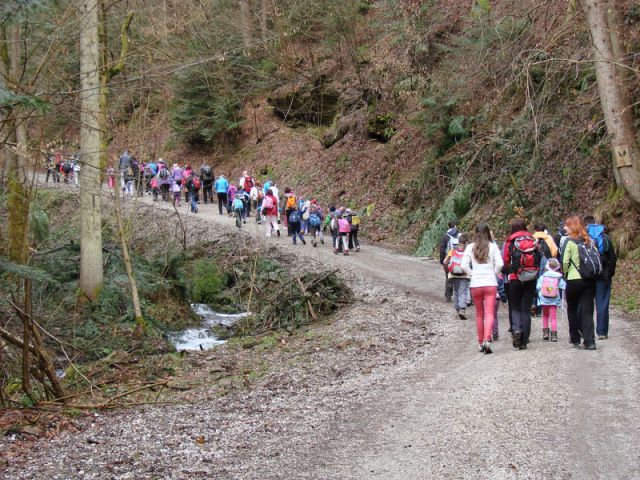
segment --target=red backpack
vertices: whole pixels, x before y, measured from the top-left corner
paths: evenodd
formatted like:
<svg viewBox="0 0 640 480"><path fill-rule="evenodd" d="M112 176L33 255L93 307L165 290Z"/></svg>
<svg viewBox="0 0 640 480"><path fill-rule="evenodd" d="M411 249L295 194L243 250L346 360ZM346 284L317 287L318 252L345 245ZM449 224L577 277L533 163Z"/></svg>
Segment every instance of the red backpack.
<svg viewBox="0 0 640 480"><path fill-rule="evenodd" d="M254 182L251 176L246 176L244 180L244 189L246 192L250 192L252 187L254 186Z"/></svg>
<svg viewBox="0 0 640 480"><path fill-rule="evenodd" d="M194 187L196 191L200 189L201 187L201 182L199 177L194 175L192 180Z"/></svg>
<svg viewBox="0 0 640 480"><path fill-rule="evenodd" d="M520 281L524 282L534 280L538 275L540 269L541 253L536 240L532 235L522 235L514 239L510 247L510 271L515 274Z"/></svg>
<svg viewBox="0 0 640 480"><path fill-rule="evenodd" d="M456 249L454 249L449 261L448 270L452 275L457 276L461 276L465 274L465 273L461 266L464 254L464 250L460 251Z"/></svg>

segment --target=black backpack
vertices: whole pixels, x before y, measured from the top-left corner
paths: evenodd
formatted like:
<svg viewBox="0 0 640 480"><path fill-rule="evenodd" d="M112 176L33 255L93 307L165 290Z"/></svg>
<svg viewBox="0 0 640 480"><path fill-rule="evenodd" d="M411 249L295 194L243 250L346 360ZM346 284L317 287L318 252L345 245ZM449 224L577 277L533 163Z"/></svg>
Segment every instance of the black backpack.
<svg viewBox="0 0 640 480"><path fill-rule="evenodd" d="M202 178L206 180L208 180L212 179L212 170L210 166L208 165L206 165L202 167Z"/></svg>
<svg viewBox="0 0 640 480"><path fill-rule="evenodd" d="M551 250L549 246L546 241L542 238L538 240L538 244L537 246L540 253L544 258L548 259L552 258L552 255Z"/></svg>
<svg viewBox="0 0 640 480"><path fill-rule="evenodd" d="M167 169L165 168L161 168L158 174L158 177L163 180L168 178L169 177L169 173Z"/></svg>
<svg viewBox="0 0 640 480"><path fill-rule="evenodd" d="M62 168L64 173L68 174L69 173L72 171L72 166L70 162L65 162Z"/></svg>
<svg viewBox="0 0 640 480"><path fill-rule="evenodd" d="M573 242L577 245L579 257L579 265L575 265L572 260L571 262L578 271L583 280L596 280L602 278L604 270L600 254L597 247L592 243L587 243L570 239Z"/></svg>

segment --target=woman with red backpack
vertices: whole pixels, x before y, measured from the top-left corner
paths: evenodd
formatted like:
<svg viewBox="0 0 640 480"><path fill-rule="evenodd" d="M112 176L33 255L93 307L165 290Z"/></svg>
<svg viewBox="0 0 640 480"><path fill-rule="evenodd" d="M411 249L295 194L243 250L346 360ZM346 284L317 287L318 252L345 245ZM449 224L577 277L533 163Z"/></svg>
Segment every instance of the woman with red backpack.
<svg viewBox="0 0 640 480"><path fill-rule="evenodd" d="M537 240L528 232L525 220L517 219L511 224L511 233L506 240L503 256L504 263L503 272L508 275L509 286L508 291L508 300L512 316L513 347L522 350L527 348L531 330L531 309L536 292L536 282L540 267L541 255L537 247Z"/></svg>

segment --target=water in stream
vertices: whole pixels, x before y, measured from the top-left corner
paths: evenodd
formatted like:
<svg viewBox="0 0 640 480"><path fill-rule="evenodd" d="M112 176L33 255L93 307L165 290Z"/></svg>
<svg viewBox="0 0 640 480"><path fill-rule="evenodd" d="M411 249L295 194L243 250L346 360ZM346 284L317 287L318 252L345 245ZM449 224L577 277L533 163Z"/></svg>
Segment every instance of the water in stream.
<svg viewBox="0 0 640 480"><path fill-rule="evenodd" d="M191 304L192 309L203 321L202 325L198 327L191 327L179 332L171 332L168 336L169 341L173 344L177 351L187 351L208 350L227 341L217 337L212 327L217 326L230 328L237 320L250 314L249 313L231 314L224 314L216 312L205 304Z"/></svg>

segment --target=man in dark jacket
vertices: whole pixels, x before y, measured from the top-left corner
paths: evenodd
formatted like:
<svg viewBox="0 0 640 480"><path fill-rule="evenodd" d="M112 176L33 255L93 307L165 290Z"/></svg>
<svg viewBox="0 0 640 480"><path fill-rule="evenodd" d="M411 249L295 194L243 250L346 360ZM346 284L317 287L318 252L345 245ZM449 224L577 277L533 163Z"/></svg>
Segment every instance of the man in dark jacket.
<svg viewBox="0 0 640 480"><path fill-rule="evenodd" d="M602 232L598 235L592 236L592 239L600 251L600 256L603 267L603 273L602 278L596 280L596 287L595 300L597 321L596 324L596 333L600 341L608 338L609 320L609 308L612 284L612 280L616 270L617 258L616 252L613 244L606 232L606 228L595 221L594 216L587 216L583 219L590 236L596 232Z"/></svg>
<svg viewBox="0 0 640 480"><path fill-rule="evenodd" d="M213 204L213 194L212 189L214 181L214 175L212 167L206 163L201 166L200 171L200 177L202 181L202 186L204 201L205 205L209 201Z"/></svg>
<svg viewBox="0 0 640 480"><path fill-rule="evenodd" d="M448 271L446 266L444 265L444 261L448 253L457 243L459 232L456 226L457 221L452 220L448 222L448 230L443 236L440 243L440 263L443 267L445 274L445 298L447 302L450 302L453 294L453 286L448 277Z"/></svg>

